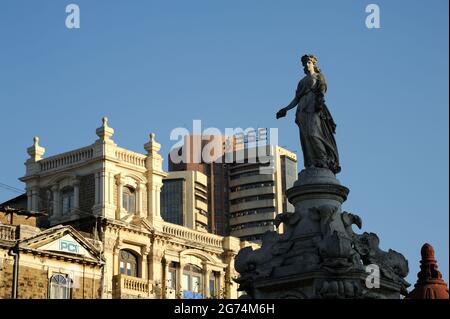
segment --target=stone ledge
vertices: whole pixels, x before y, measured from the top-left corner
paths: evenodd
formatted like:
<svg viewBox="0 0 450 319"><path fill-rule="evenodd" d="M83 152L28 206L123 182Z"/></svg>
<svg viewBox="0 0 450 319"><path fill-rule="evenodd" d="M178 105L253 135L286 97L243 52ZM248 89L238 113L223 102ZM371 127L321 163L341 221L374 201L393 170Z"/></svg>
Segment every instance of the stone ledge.
<svg viewBox="0 0 450 319"><path fill-rule="evenodd" d="M320 198L333 199L337 200L342 203L346 200L348 195L350 191L347 187L341 185L335 184L310 184L306 185L294 186L286 191L286 195L291 203L294 204L301 199L309 199Z"/></svg>

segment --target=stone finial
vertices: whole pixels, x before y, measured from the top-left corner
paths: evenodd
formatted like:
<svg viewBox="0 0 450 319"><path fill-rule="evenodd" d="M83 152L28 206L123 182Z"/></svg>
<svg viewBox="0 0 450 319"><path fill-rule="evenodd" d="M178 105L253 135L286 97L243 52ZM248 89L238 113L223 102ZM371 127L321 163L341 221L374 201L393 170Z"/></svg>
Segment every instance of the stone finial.
<svg viewBox="0 0 450 319"><path fill-rule="evenodd" d="M37 161L41 160L45 152L45 148L41 147L39 144L39 138L38 136L34 136L33 141L34 141L33 146L32 146L27 149L27 153L30 155L30 159Z"/></svg>
<svg viewBox="0 0 450 319"><path fill-rule="evenodd" d="M114 133L114 129L108 126L108 119L106 116L102 118L102 126L96 129L96 133L100 140L110 140Z"/></svg>
<svg viewBox="0 0 450 319"><path fill-rule="evenodd" d="M411 292L406 298L411 299L449 299L449 293L447 285L442 278L442 275L438 269L437 261L435 259L435 255L433 247L427 243L421 247L421 255L422 259L420 263L420 270L417 275L418 279L414 289Z"/></svg>
<svg viewBox="0 0 450 319"><path fill-rule="evenodd" d="M434 249L430 244L427 243L423 245L421 249L421 253L422 261L427 261L436 262L435 258L435 254Z"/></svg>
<svg viewBox="0 0 450 319"><path fill-rule="evenodd" d="M157 153L160 150L161 146L160 144L156 142L155 137L155 135L152 131L149 136L149 140L150 139L148 143L144 144L144 149L148 152L149 156L151 154Z"/></svg>

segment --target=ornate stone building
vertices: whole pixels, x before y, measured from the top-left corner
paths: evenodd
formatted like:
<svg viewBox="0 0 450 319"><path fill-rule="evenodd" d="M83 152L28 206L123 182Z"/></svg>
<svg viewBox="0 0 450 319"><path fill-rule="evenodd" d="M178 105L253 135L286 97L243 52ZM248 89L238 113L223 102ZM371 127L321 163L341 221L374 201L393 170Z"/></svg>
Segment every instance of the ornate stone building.
<svg viewBox="0 0 450 319"><path fill-rule="evenodd" d="M38 214L17 209L0 209L0 299L14 298L27 299L43 299L50 298L54 299L69 298L85 299L100 298L102 293L102 273L105 262L101 255L100 242L87 238L70 226L59 225L51 228L42 230L36 227L36 218L43 214Z"/></svg>
<svg viewBox="0 0 450 319"><path fill-rule="evenodd" d="M35 137L33 146L28 149L29 158L26 162L26 175L20 179L26 183L27 197L27 210L45 212L47 216L38 218L38 226L52 231L65 224L73 232L78 232L94 243L98 243L99 259L102 281L99 297L104 298L238 298L237 286L231 279L237 277L234 267L234 258L241 248L251 243L241 242L237 237L223 237L166 222L160 216L160 193L163 179L166 175L162 168L162 158L159 153L160 144L156 142L154 134L150 134L150 140L144 146L147 154L136 153L120 147L111 139L115 131L108 125L108 120L104 117L103 125L96 130L98 138L92 145L43 159L45 149L39 145L39 139Z"/></svg>

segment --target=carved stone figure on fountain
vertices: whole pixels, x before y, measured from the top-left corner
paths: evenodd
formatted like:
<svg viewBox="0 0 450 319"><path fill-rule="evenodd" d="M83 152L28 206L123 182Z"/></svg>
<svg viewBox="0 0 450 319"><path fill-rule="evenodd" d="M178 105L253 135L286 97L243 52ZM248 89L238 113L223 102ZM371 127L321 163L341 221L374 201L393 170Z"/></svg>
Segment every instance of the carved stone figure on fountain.
<svg viewBox="0 0 450 319"><path fill-rule="evenodd" d="M334 173L338 173L341 169L339 165L339 157L336 142L334 137L336 125L325 103L325 95L327 88L325 77L317 65L318 60L316 56L311 54L302 56L301 61L306 75L299 81L294 98L287 106L279 110L276 115L277 119L285 116L288 111L297 106L296 117L295 123L298 125L300 132L300 138L304 161L305 168L315 167L328 168Z"/></svg>
<svg viewBox="0 0 450 319"><path fill-rule="evenodd" d="M394 250L384 251L379 248L379 239L374 233L357 234L353 231L352 226L362 227L362 219L357 215L342 211L341 206L347 198L350 191L337 180L335 174L341 170L337 148L334 137L336 125L333 120L324 100L326 89L325 78L317 66L317 58L313 55L304 55L301 60L306 76L299 82L295 97L290 104L277 113L277 118L284 117L289 109L297 106L296 122L300 131L300 139L305 167L298 175L298 179L290 189L286 190L286 196L295 209L295 213L287 212L278 215L274 221L277 226L283 223L283 233L267 232L263 238L261 248L254 251L249 247L242 249L235 259L235 268L241 275L235 280L250 298L399 298L409 285L404 279L408 273L408 263L402 255ZM365 267L373 263L380 268L381 287L375 292L364 285L367 275Z"/></svg>

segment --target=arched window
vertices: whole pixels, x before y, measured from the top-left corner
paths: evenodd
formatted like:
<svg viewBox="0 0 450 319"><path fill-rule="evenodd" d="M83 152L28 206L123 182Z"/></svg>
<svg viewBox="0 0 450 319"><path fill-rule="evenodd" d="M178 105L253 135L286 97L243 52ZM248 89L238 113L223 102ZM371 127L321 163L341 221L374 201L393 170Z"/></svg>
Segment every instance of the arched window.
<svg viewBox="0 0 450 319"><path fill-rule="evenodd" d="M183 290L183 298L188 299L203 299L203 292L202 269L194 265L186 265L183 270L183 280L182 284Z"/></svg>
<svg viewBox="0 0 450 319"><path fill-rule="evenodd" d="M68 276L60 274L54 274L50 279L49 295L50 299L71 299L72 281Z"/></svg>
<svg viewBox="0 0 450 319"><path fill-rule="evenodd" d="M137 277L138 275L138 257L133 253L127 250L122 250L121 249L119 259L120 257L120 273L125 275Z"/></svg>
<svg viewBox="0 0 450 319"><path fill-rule="evenodd" d="M123 201L122 205L125 210L130 213L135 213L136 201L136 193L134 189L130 187L124 187L123 190Z"/></svg>
<svg viewBox="0 0 450 319"><path fill-rule="evenodd" d="M70 214L74 206L74 191L72 187L66 187L68 188L64 188L61 192L61 201L62 213L63 215Z"/></svg>

